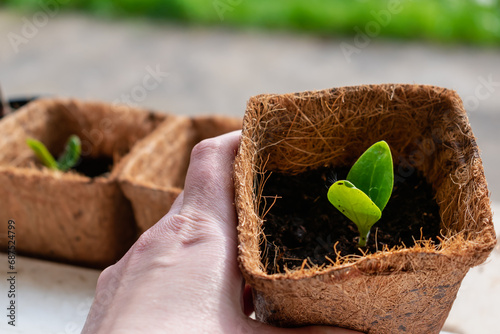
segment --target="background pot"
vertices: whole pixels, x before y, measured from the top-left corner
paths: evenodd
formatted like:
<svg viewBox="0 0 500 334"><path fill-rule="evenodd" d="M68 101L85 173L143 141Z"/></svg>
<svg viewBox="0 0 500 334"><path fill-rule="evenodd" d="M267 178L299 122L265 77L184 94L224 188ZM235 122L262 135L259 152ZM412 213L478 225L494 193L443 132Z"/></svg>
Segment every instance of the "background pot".
<svg viewBox="0 0 500 334"><path fill-rule="evenodd" d="M405 85L371 85L280 95L261 95L251 98L247 106L241 143L235 166L235 185L238 216L239 262L246 281L253 286L257 320L283 326L298 326L310 324L335 325L371 333L438 333L448 314L462 280L469 268L484 262L496 243L486 182L477 146L461 101L454 91L431 86ZM280 274L268 275L262 262L260 246L265 238L262 213L259 208L261 184L257 175L271 171L295 174L325 166L350 166L368 146L379 140L386 140L392 149L396 168L396 181L418 170L433 187L440 210L442 241L438 248L424 243L391 251L382 251L338 265L312 269L304 268Z"/></svg>
<svg viewBox="0 0 500 334"><path fill-rule="evenodd" d="M132 204L136 221L138 225L139 233L143 232L153 225L165 215L183 188L192 149L197 143L205 139L220 135L235 130L241 129L241 119L222 116L204 116L192 118L180 117L166 121L147 137L140 142L121 163L119 179L123 191Z"/></svg>
<svg viewBox="0 0 500 334"><path fill-rule="evenodd" d="M28 136L40 140L55 154L61 152L68 137L74 133L82 139L82 157L108 157L114 166L126 154L137 141L144 137L169 116L151 113L144 110L98 103L88 103L64 99L46 99L33 102L16 112L8 115L0 123L0 182L2 189L0 197L0 228L0 247L7 247L7 219L13 219L16 223L16 248L19 253L50 259L96 267L104 267L118 260L130 246L135 236L134 220L130 204L121 192L116 177L118 170L114 167L108 175L92 178L73 172L63 173L42 167L26 143Z"/></svg>

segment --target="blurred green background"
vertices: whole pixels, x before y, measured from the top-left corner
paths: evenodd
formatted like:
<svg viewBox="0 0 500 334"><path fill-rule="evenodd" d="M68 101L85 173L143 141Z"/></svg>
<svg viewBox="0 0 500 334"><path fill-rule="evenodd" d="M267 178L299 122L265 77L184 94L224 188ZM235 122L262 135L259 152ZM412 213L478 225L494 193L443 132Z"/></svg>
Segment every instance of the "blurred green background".
<svg viewBox="0 0 500 334"><path fill-rule="evenodd" d="M372 31L384 37L479 45L500 45L500 0L405 0L401 1L389 0L271 0L141 0L3 0L4 5L20 11L37 11L45 5L49 9L56 4L55 8L67 11L85 11L105 18L141 17L192 25L222 25L236 27L295 31L327 36L346 36L355 35L360 31L366 33ZM376 31L377 25L372 23L377 21L380 32Z"/></svg>

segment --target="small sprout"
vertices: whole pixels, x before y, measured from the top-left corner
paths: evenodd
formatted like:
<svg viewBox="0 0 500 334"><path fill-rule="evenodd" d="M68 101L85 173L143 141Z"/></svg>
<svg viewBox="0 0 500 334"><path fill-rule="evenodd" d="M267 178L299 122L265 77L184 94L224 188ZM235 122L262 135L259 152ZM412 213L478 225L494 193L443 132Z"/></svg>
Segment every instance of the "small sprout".
<svg viewBox="0 0 500 334"><path fill-rule="evenodd" d="M40 161L47 167L54 170L66 171L75 166L78 162L80 158L81 150L81 142L78 136L72 135L68 140L66 144L65 149L63 153L56 162L55 159L43 143L37 140L30 138L27 139L27 144L33 151Z"/></svg>
<svg viewBox="0 0 500 334"><path fill-rule="evenodd" d="M59 170L66 171L75 166L78 162L80 158L81 152L81 142L78 136L72 134L68 140L63 154L59 157L58 162Z"/></svg>
<svg viewBox="0 0 500 334"><path fill-rule="evenodd" d="M348 174L347 180L340 180L336 182L329 188L327 196L329 200L336 208L357 225L360 236L358 246L365 248L371 227L381 218L382 212L391 196L394 180L392 156L388 144L384 141L379 141L365 151L352 167Z"/></svg>
<svg viewBox="0 0 500 334"><path fill-rule="evenodd" d="M56 161L52 155L48 150L44 144L39 141L34 139L28 138L27 141L28 146L30 147L41 162L47 167L51 169L57 170L58 169L58 165Z"/></svg>

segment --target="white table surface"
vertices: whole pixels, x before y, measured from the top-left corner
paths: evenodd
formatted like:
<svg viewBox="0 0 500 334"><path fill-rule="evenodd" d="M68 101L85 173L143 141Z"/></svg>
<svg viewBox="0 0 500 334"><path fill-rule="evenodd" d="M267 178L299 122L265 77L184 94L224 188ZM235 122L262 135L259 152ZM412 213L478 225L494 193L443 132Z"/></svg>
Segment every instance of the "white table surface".
<svg viewBox="0 0 500 334"><path fill-rule="evenodd" d="M0 333L46 334L50 333L59 334L69 334L80 333L92 302L99 271L56 263L44 261L18 256L16 260L16 304L17 310L15 327L8 325L7 308L9 302L7 294L8 287L7 277L7 255L3 252L0 256L0 269L2 273L2 279L0 285L0 320Z"/></svg>
<svg viewBox="0 0 500 334"><path fill-rule="evenodd" d="M6 307L8 306L7 257L6 253L0 253L0 268L3 278L0 284L0 308L3 314L0 318L0 333L53 334L67 334L80 333L91 305L99 271L22 257L18 256L16 265L17 269L16 280L17 305L16 327L11 327L8 322ZM498 320L500 313L500 249L498 245L486 263L470 270L463 282L442 333L477 334L490 334L499 333ZM497 221L496 226L497 235L500 230L500 225ZM493 209L498 212L500 205L494 205Z"/></svg>

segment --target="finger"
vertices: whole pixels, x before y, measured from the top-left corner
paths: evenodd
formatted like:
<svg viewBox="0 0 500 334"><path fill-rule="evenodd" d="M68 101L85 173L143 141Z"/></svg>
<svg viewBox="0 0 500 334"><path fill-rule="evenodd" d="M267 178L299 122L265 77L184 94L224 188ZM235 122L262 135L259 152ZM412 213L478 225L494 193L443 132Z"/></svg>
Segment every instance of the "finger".
<svg viewBox="0 0 500 334"><path fill-rule="evenodd" d="M184 201L181 213L193 218L207 218L219 221L235 221L233 178L233 163L239 142L240 135L240 131L236 131L221 136L202 141L193 148L191 155L191 161L188 169L184 191Z"/></svg>

